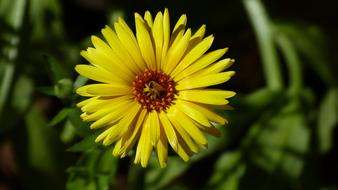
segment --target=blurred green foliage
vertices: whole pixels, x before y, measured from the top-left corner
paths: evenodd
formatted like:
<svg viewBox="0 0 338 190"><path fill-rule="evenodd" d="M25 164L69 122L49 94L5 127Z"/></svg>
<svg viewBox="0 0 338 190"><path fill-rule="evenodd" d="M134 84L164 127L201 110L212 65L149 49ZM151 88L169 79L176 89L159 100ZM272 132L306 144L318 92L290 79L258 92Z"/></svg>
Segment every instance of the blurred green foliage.
<svg viewBox="0 0 338 190"><path fill-rule="evenodd" d="M188 189L251 190L278 189L320 190L338 189L338 184L336 180L337 156L338 95L337 82L333 66L333 51L328 48L329 40L321 28L308 23L300 22L295 18L277 19L269 15L269 9L259 0L226 1L213 4L202 16L198 11L204 6L204 2L186 1L160 2L142 1L109 2L107 7L103 6L109 1L10 0L0 0L0 154L9 154L1 149L9 142L13 150L14 165L8 165L8 170L3 169L3 163L8 163L5 156L0 158L0 186L9 189L62 189L75 190L79 189L96 190L121 189L162 189L183 190ZM237 81L231 83L231 88L239 94L231 101L235 111L219 112L230 120L230 126L217 126L222 132L220 139L208 136L209 148L192 157L191 162L185 163L175 155L170 156L166 169L160 169L153 155L148 168L144 169L132 164L133 153L122 160L111 156L112 149L93 143L99 131L89 130L89 124L82 121L79 116L81 113L75 105L80 99L74 92L76 88L86 83L87 79L76 75L73 69L74 65L85 61L80 58L79 51L89 45L89 35L99 32L100 28L122 15L132 24L133 11L141 12L146 9L157 10L168 6L174 19L186 11L194 29L204 22L210 27L209 31L216 34L215 46L223 45L223 41L229 41L234 53L230 57L236 56ZM247 87L248 80L257 77L256 73L262 73L264 84L259 82L252 88ZM189 10L183 8L193 4ZM243 72L250 69L249 75ZM80 23L75 19L81 17ZM228 26L237 23L233 28Z"/></svg>

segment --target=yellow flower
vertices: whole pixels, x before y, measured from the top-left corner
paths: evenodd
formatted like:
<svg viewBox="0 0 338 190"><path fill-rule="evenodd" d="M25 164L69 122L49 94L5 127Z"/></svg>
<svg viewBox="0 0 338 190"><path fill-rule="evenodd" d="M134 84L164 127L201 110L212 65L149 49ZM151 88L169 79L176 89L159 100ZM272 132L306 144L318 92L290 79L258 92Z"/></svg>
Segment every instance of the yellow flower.
<svg viewBox="0 0 338 190"><path fill-rule="evenodd" d="M217 136L220 132L214 127L215 123L223 125L227 122L224 118L210 110L211 105L224 105L228 104L227 98L234 96L235 92L215 89L207 89L206 87L223 83L227 81L234 75L234 71L225 71L235 60L227 58L217 61L226 53L227 48L216 50L206 53L212 44L214 39L212 35L204 38L206 27L202 25L193 35L190 28L185 30L187 19L185 14L181 16L171 32L168 9L163 12L158 12L154 20L148 10L143 17L135 13L136 36L121 17L114 24L114 31L108 26L101 30L106 42L95 36L91 38L94 48L89 47L86 51L82 51L81 55L93 65L76 65L75 70L82 75L100 83L86 85L77 89L78 94L89 98L77 104L84 112L81 116L84 121L92 121L91 129L103 128L103 132L97 137L96 141L108 146L114 143L113 155L123 157L137 144L136 153L134 163L146 167L152 151L156 150L160 166L165 168L168 155L168 144L184 161L188 161L191 155L197 152L199 148L207 148L207 141L203 132Z"/></svg>

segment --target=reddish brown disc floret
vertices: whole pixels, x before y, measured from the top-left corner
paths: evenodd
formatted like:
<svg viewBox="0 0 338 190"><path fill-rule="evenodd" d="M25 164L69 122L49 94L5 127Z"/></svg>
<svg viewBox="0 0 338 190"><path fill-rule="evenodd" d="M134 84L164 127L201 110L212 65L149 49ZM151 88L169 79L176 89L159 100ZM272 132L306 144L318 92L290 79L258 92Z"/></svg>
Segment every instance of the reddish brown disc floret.
<svg viewBox="0 0 338 190"><path fill-rule="evenodd" d="M162 110L166 110L173 102L176 91L175 90L175 84L173 80L169 76L158 70L152 70L146 69L145 71L137 75L136 75L135 79L132 84L133 86L133 91L134 97L143 107L149 111L155 110L158 112Z"/></svg>

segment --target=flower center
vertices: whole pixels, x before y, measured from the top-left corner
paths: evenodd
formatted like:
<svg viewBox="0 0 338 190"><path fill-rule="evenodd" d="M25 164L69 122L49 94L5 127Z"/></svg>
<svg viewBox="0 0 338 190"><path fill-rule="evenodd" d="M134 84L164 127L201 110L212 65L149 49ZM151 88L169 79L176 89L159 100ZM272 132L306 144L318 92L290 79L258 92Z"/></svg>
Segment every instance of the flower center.
<svg viewBox="0 0 338 190"><path fill-rule="evenodd" d="M146 109L150 111L153 110L159 111L167 109L173 102L174 98L176 92L174 87L175 85L174 81L167 75L161 71L157 70L150 70L146 69L145 71L137 75L136 76L133 82L133 90L134 98L142 105L144 109Z"/></svg>

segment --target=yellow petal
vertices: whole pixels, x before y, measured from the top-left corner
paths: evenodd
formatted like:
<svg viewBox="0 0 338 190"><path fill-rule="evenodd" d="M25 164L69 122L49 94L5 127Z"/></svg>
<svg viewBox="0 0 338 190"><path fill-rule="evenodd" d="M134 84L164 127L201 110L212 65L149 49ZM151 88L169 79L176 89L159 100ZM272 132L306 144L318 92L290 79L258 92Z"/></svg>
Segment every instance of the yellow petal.
<svg viewBox="0 0 338 190"><path fill-rule="evenodd" d="M89 57L88 61L89 61L94 65L98 67L102 68L113 74L126 81L132 81L134 76L134 75L131 70L124 66L123 62L117 57L115 53L108 55L102 53L93 48L88 48L87 51L82 51L81 54L82 55L86 58L87 57Z"/></svg>
<svg viewBox="0 0 338 190"><path fill-rule="evenodd" d="M82 107L86 105L96 101L98 98L99 97L91 97L91 98L84 100L78 103L77 102L77 107Z"/></svg>
<svg viewBox="0 0 338 190"><path fill-rule="evenodd" d="M141 130L141 128L143 125L145 117L147 113L147 110L143 109L142 110L137 119L137 122L133 130L129 130L123 137L123 144L120 150L120 154L122 154L124 152L129 152L132 148L133 146L139 138Z"/></svg>
<svg viewBox="0 0 338 190"><path fill-rule="evenodd" d="M175 25L171 36L170 39L170 46L173 46L179 39L180 38L179 35L182 35L184 32L187 21L187 17L184 13L179 19Z"/></svg>
<svg viewBox="0 0 338 190"><path fill-rule="evenodd" d="M151 13L148 11L146 11L144 17L144 19L147 23L150 28L153 27L153 21Z"/></svg>
<svg viewBox="0 0 338 190"><path fill-rule="evenodd" d="M88 94L90 94L100 96L115 96L126 95L131 94L131 88L130 86L126 86L114 84L92 84L88 85L85 85L89 87L86 90Z"/></svg>
<svg viewBox="0 0 338 190"><path fill-rule="evenodd" d="M164 68L164 62L166 58L167 52L169 47L170 35L170 23L169 12L167 8L166 8L163 14L163 44L161 60L161 68Z"/></svg>
<svg viewBox="0 0 338 190"><path fill-rule="evenodd" d="M114 113L114 111L120 111L121 109L125 109L129 108L126 106L128 105L133 101L127 100L125 101L115 102L111 102L107 103L107 106L103 107L95 112L91 113L85 117L83 119L86 121L95 121L103 117L108 114Z"/></svg>
<svg viewBox="0 0 338 190"><path fill-rule="evenodd" d="M191 65L176 76L174 77L175 81L178 81L184 78L185 77L189 76L194 73L202 69L203 69L214 62L215 61L222 57L226 52L227 50L227 48L223 49L221 49L210 52L203 56Z"/></svg>
<svg viewBox="0 0 338 190"><path fill-rule="evenodd" d="M228 102L225 98L229 98L235 95L236 93L231 91L217 90L204 89L202 90L190 90L180 91L178 97L176 98L180 99L190 101L207 104L219 105L223 105L228 104Z"/></svg>
<svg viewBox="0 0 338 190"><path fill-rule="evenodd" d="M94 101L92 101L81 107L81 110L84 112L91 112L89 113L95 112L97 111L108 107L112 107L112 106L117 104L121 102L126 102L124 101L132 100L134 97L131 95L122 95L124 96L114 97L116 98L102 99L104 98L98 99L98 98Z"/></svg>
<svg viewBox="0 0 338 190"><path fill-rule="evenodd" d="M113 127L110 127L104 131L99 135L98 136L95 140L96 144L97 143L105 139L107 135L111 132L112 128Z"/></svg>
<svg viewBox="0 0 338 190"><path fill-rule="evenodd" d="M201 113L191 107L187 104L186 105L186 101L177 100L176 103L176 107L177 105L178 109L191 118L196 121L202 124L202 125L211 127L211 125L208 119Z"/></svg>
<svg viewBox="0 0 338 190"><path fill-rule="evenodd" d="M81 96L90 97L94 96L94 95L87 92L87 91L90 86L88 85L84 85L86 86L82 86L76 89L76 93L80 95Z"/></svg>
<svg viewBox="0 0 338 190"><path fill-rule="evenodd" d="M76 65L75 68L76 71L81 75L85 77L99 82L108 83L113 83L117 81L120 83L124 83L126 82L108 72L104 70L94 66L86 65Z"/></svg>
<svg viewBox="0 0 338 190"><path fill-rule="evenodd" d="M91 35L91 40L95 48L99 51L107 55L110 55L112 51L112 49L103 41L99 38L93 35L92 37Z"/></svg>
<svg viewBox="0 0 338 190"><path fill-rule="evenodd" d="M140 70L141 71L145 69L145 67L142 67L143 65L136 62L133 59L129 54L128 50L122 44L117 35L109 26L106 26L105 28L101 30L101 32L109 44L111 48L116 55L121 61L122 59L127 66L127 67L134 71Z"/></svg>
<svg viewBox="0 0 338 190"><path fill-rule="evenodd" d="M155 53L156 61L157 65L156 65L159 70L161 61L162 54L163 38L164 35L163 30L163 17L161 12L160 12L156 15L155 19L154 24L152 28L152 33L155 45Z"/></svg>
<svg viewBox="0 0 338 190"><path fill-rule="evenodd" d="M202 76L203 75L213 74L218 73L230 67L234 62L234 60L232 59L227 58L217 62L210 66L196 73L196 75Z"/></svg>
<svg viewBox="0 0 338 190"><path fill-rule="evenodd" d="M135 18L136 26L136 34L141 53L148 67L149 68L154 69L156 68L155 61L155 57L153 45L151 37L148 30L147 29L143 20L138 19L140 18Z"/></svg>
<svg viewBox="0 0 338 190"><path fill-rule="evenodd" d="M187 102L186 103L187 105L202 113L204 115L211 121L215 122L219 124L223 125L228 122L227 121L227 120L212 111L209 110L211 109L204 107L206 106L199 105L195 103Z"/></svg>
<svg viewBox="0 0 338 190"><path fill-rule="evenodd" d="M122 139L119 139L116 143L113 150L112 154L117 157L117 156L121 155L119 153L121 149L122 143Z"/></svg>
<svg viewBox="0 0 338 190"><path fill-rule="evenodd" d="M130 126L133 122L138 112L139 112L140 106L139 104L135 103L134 105L129 107L130 109L129 114L127 111L127 114L122 118L120 122L118 122L115 126L111 127L113 128L107 136L103 142L103 145L109 145L122 137L128 130Z"/></svg>
<svg viewBox="0 0 338 190"><path fill-rule="evenodd" d="M118 63L119 68L126 70L129 70L126 67L130 64L122 64L120 63L124 63L124 59L119 59L119 58L113 50L103 41L99 38L95 36L92 36L91 39L93 44L95 48L95 52L99 52L104 55L113 62L117 62L118 61L119 65ZM135 70L134 72L136 72Z"/></svg>
<svg viewBox="0 0 338 190"><path fill-rule="evenodd" d="M164 71L167 73L171 73L171 71L175 68L182 57L188 45L189 40L191 35L191 31L192 30L188 29L180 41L172 46L170 48L168 52L166 60L165 65Z"/></svg>
<svg viewBox="0 0 338 190"><path fill-rule="evenodd" d="M166 163L168 155L168 144L167 139L164 133L163 128L160 132L160 138L157 144L156 149L161 169L162 168L166 167Z"/></svg>
<svg viewBox="0 0 338 190"><path fill-rule="evenodd" d="M151 138L151 142L153 146L157 146L156 145L160 137L160 126L157 112L155 111L153 111L149 113L149 115L148 120L149 120L148 124L150 125L150 129L151 133L150 132Z"/></svg>
<svg viewBox="0 0 338 190"><path fill-rule="evenodd" d="M229 72L224 72L213 74L201 76L191 77L186 78L178 82L178 85L176 86L176 90L181 90L197 88L205 87L219 84L223 83L229 80L235 73L234 71L227 71Z"/></svg>
<svg viewBox="0 0 338 190"><path fill-rule="evenodd" d="M195 42L196 39L201 40L204 36L206 28L205 24L204 24L194 33L195 34L191 36L190 43ZM198 40L197 42L199 42Z"/></svg>
<svg viewBox="0 0 338 190"><path fill-rule="evenodd" d="M177 151L178 147L178 142L177 138L176 133L165 112L160 112L159 118L165 133L168 139L169 143L174 150Z"/></svg>
<svg viewBox="0 0 338 190"><path fill-rule="evenodd" d="M187 145L191 151L196 153L197 152L197 148L195 144L192 140L191 138L178 121L179 113L177 109L173 107L168 110L168 114L167 115L170 121L173 125L182 139Z"/></svg>
<svg viewBox="0 0 338 190"><path fill-rule="evenodd" d="M130 110L129 106L133 105L129 103L124 106L121 106L124 104L114 107L118 109L109 109L110 111L105 113L105 114L98 118L98 120L97 120L90 125L91 130L92 129L95 129L103 127L105 127L106 124L111 123L109 124L114 124L120 120L125 114L126 116L126 111ZM99 114L95 115L93 114L94 116L89 115L87 118L87 121L90 116L91 116L91 118L98 115Z"/></svg>
<svg viewBox="0 0 338 190"><path fill-rule="evenodd" d="M209 49L213 42L214 38L212 35L204 39L198 44L189 52L187 53L174 70L171 75L173 77L177 76L175 75L181 72L199 58Z"/></svg>
<svg viewBox="0 0 338 190"><path fill-rule="evenodd" d="M214 126L208 127L202 125L196 122L193 123L202 131L211 135L212 135L216 137L220 137L221 136L221 132L215 127Z"/></svg>
<svg viewBox="0 0 338 190"><path fill-rule="evenodd" d="M176 119L177 121L184 129L190 136L196 142L199 144L207 144L207 141L202 132L200 131L189 117L183 113L181 111L177 110L178 114Z"/></svg>
<svg viewBox="0 0 338 190"><path fill-rule="evenodd" d="M137 120L136 115L138 115L139 112L141 108L141 105L138 103L134 103L133 105L129 106L129 110L126 115L126 116L121 119L121 121L117 124L122 126L122 130L120 134L118 135L120 136L124 135L128 130L135 120Z"/></svg>
<svg viewBox="0 0 338 190"><path fill-rule="evenodd" d="M141 162L141 166L145 168L148 164L149 159L152 151L152 147L150 137L150 127L145 125L144 125L142 130L140 139L137 147L136 154L135 158L134 163L138 163Z"/></svg>
<svg viewBox="0 0 338 190"><path fill-rule="evenodd" d="M143 59L136 39L133 33L127 32L131 29L127 29L127 30L120 25L122 24L116 23L115 22L114 26L118 37L122 43L122 44L131 56L133 59L137 64L135 65L140 65L140 68L146 68L146 65Z"/></svg>

